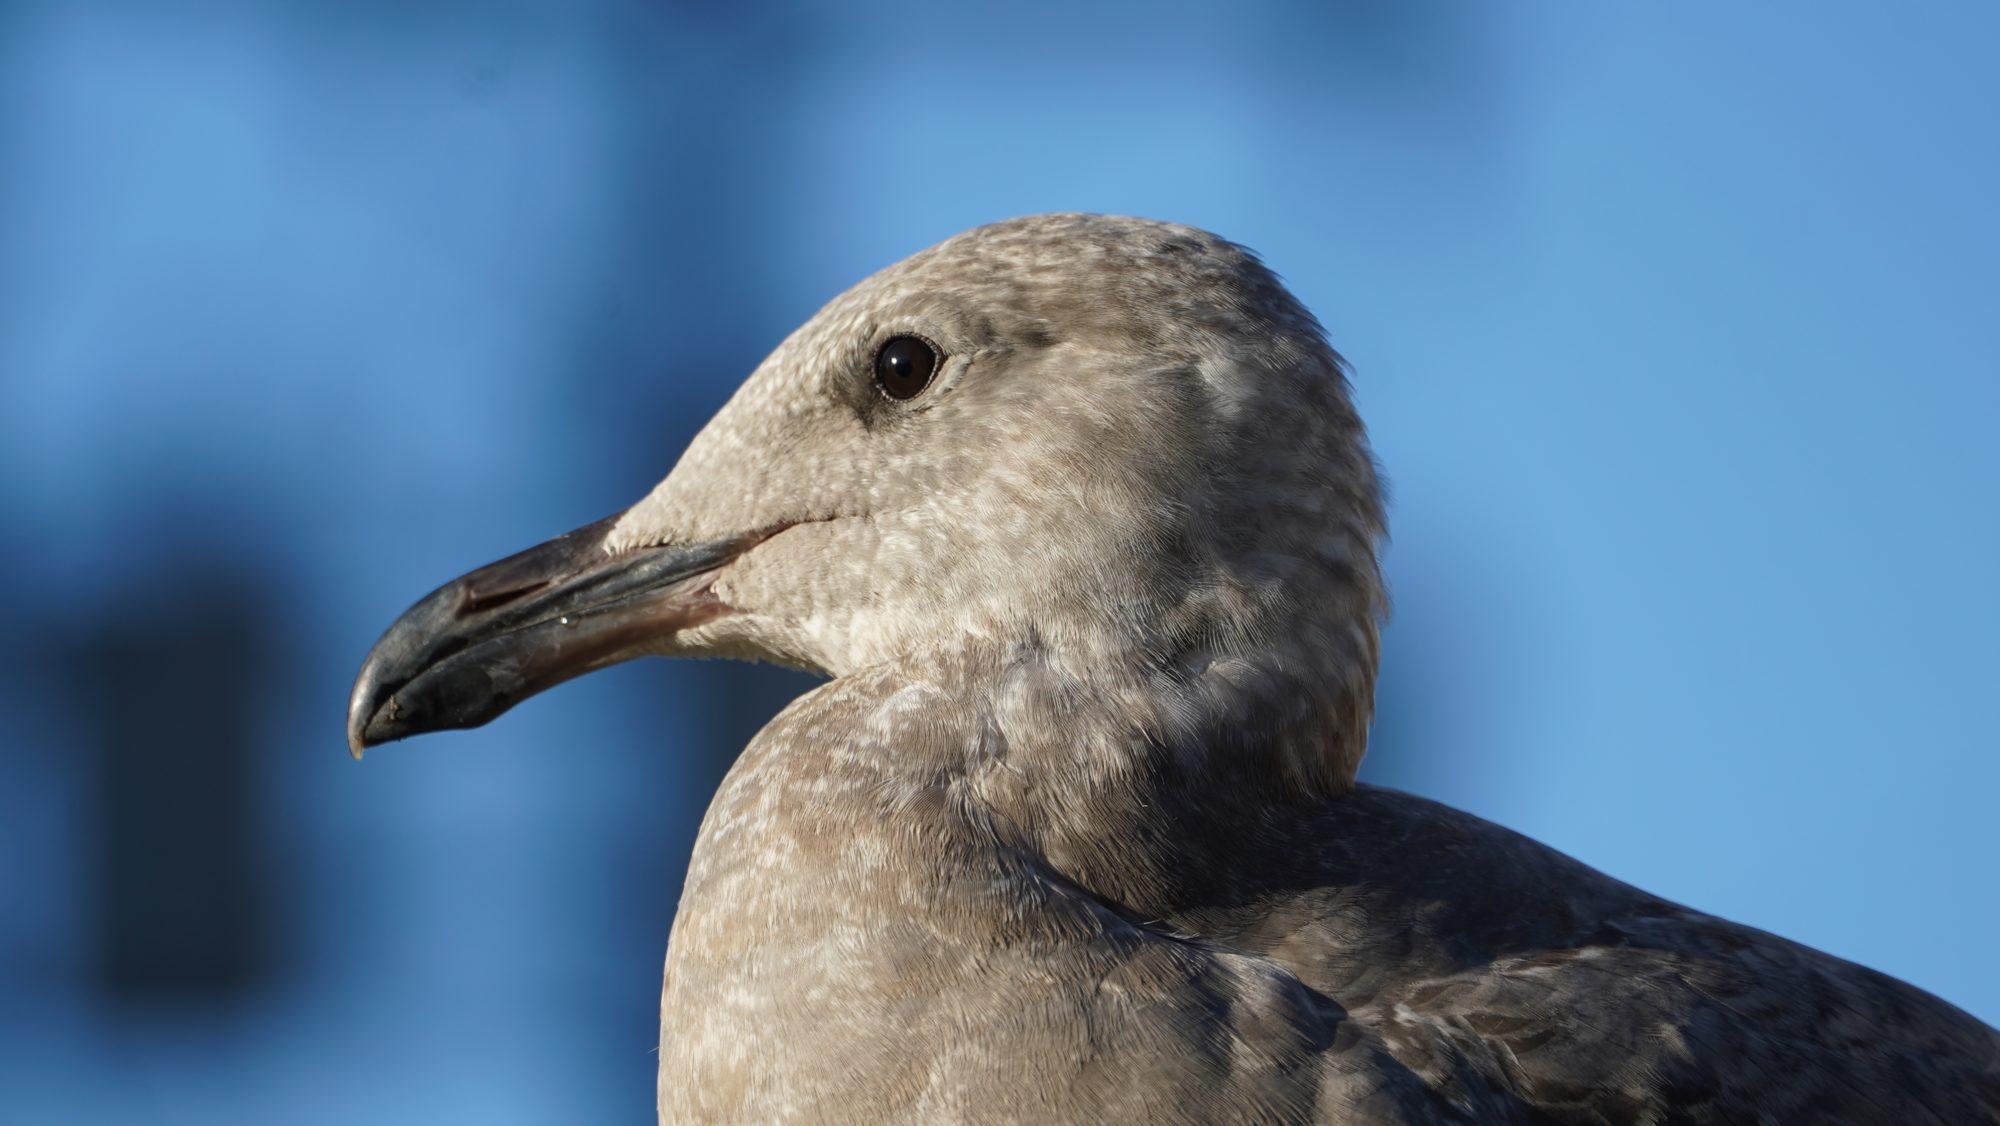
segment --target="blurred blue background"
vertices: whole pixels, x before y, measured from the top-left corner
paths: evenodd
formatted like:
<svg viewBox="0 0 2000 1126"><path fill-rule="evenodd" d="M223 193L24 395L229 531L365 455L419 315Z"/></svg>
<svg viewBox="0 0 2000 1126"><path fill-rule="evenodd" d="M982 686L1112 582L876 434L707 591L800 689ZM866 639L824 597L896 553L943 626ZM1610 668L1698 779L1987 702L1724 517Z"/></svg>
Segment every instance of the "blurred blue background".
<svg viewBox="0 0 2000 1126"><path fill-rule="evenodd" d="M805 679L719 663L626 665L534 700L491 727L346 759L343 700L363 651L405 604L444 579L634 501L760 356L832 294L874 269L977 222L1048 209L1130 212L1202 225L1259 249L1330 326L1395 487L1392 624L1370 777L1476 810L1652 890L1882 968L1997 1020L2000 548L1996 303L2000 9L1987 5L1624 5L1251 2L1220 6L536 3L15 2L0 7L0 890L0 1118L10 1122L544 1123L651 1120L658 968L696 819L732 753Z"/></svg>

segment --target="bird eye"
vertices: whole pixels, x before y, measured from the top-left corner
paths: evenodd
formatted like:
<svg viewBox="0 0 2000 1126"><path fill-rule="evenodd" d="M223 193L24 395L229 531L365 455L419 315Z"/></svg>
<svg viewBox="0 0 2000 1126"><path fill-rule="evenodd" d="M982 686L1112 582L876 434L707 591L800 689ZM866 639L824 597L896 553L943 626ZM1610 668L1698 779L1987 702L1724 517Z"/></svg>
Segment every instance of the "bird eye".
<svg viewBox="0 0 2000 1126"><path fill-rule="evenodd" d="M891 338L883 344L875 359L875 380L885 394L894 399L909 400L919 394L929 385L939 364L939 356L932 345L918 337L902 335Z"/></svg>

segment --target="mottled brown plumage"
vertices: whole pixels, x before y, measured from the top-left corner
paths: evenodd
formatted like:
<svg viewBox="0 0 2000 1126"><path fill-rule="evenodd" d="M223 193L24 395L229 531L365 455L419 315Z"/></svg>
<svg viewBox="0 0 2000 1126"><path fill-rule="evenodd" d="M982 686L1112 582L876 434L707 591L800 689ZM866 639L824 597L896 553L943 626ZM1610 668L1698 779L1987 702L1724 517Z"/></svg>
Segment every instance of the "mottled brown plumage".
<svg viewBox="0 0 2000 1126"><path fill-rule="evenodd" d="M663 1002L659 1100L662 1121L1590 1123L2000 1122L2000 1037L1976 1019L1910 986L1775 937L1657 900L1506 830L1415 797L1353 784L1368 727L1383 593L1375 555L1383 524L1376 474L1338 362L1311 316L1244 250L1185 226L1064 214L1011 221L969 232L886 270L833 302L762 364L652 495L618 518L443 587L392 628L364 668L349 725L355 748L438 727L476 724L564 677L644 652L783 660L833 678L789 707L744 750L704 821L671 940ZM922 336L945 358L934 383L906 403L878 392L870 358L897 334Z"/></svg>

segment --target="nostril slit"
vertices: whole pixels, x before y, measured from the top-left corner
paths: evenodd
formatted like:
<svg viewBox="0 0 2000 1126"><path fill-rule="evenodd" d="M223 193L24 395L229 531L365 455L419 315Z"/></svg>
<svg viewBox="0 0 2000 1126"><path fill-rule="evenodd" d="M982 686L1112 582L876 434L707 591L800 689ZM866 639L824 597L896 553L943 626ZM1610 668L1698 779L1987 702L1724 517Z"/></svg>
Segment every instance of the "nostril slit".
<svg viewBox="0 0 2000 1126"><path fill-rule="evenodd" d="M516 601L528 595L550 586L549 581L543 580L527 584L486 591L468 590L464 596L458 611L461 616L479 613Z"/></svg>

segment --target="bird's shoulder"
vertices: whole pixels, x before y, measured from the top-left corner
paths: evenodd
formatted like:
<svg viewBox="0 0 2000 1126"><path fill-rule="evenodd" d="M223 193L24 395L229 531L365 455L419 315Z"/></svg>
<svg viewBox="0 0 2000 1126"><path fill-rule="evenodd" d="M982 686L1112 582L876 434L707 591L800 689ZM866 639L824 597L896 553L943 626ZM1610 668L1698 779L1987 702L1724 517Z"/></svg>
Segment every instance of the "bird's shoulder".
<svg viewBox="0 0 2000 1126"><path fill-rule="evenodd" d="M1471 815L1394 791L1363 788L1298 826L1298 838L1282 844L1292 863L1259 865L1266 887L1232 897L1252 907L1191 912L1183 925L1224 946L1269 957L1343 1013L1349 1041L1373 1053L1377 1072L1419 1085L1426 1107L1474 1107L1484 1100L1560 1122L2000 1122L2000 1036L1972 1016L1906 983L1765 932L1682 907L1621 883L1537 842Z"/></svg>

